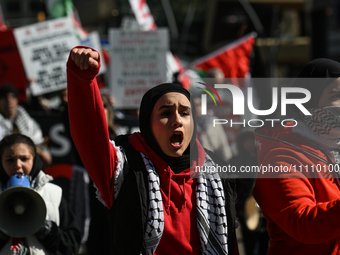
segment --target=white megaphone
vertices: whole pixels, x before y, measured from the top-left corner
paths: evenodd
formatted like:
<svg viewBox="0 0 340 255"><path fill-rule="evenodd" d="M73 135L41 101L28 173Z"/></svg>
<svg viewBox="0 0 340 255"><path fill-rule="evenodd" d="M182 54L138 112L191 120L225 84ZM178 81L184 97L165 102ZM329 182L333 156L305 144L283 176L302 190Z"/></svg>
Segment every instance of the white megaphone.
<svg viewBox="0 0 340 255"><path fill-rule="evenodd" d="M44 224L46 216L46 206L42 197L34 190L30 186L30 182L27 177L21 174L18 174L11 177L8 182L5 190L0 195L0 229L9 236L20 238L32 235L38 231Z"/></svg>

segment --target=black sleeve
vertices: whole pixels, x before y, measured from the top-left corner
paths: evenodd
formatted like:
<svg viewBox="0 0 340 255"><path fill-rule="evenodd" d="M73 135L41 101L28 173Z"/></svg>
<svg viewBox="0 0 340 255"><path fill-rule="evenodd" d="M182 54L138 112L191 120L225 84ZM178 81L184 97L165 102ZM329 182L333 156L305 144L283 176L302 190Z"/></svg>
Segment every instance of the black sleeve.
<svg viewBox="0 0 340 255"><path fill-rule="evenodd" d="M52 222L52 228L49 234L45 238L39 241L45 246L45 248L49 251L56 255L74 255L78 254L79 249L81 241L81 231L79 225L75 216L64 198L63 197L59 206L60 225L58 227L55 222Z"/></svg>
<svg viewBox="0 0 340 255"><path fill-rule="evenodd" d="M10 239L10 236L7 235L0 230L0 250L5 246Z"/></svg>

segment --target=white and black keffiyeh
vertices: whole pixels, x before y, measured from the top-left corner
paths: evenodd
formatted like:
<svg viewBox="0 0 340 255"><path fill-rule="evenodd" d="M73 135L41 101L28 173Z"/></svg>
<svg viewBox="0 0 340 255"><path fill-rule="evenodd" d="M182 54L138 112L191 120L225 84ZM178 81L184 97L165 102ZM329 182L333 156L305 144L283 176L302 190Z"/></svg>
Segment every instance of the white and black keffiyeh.
<svg viewBox="0 0 340 255"><path fill-rule="evenodd" d="M292 128L293 132L298 134L315 145L320 148L329 155L333 163L340 163L340 154L339 156L340 148L340 106L330 106L328 107L324 107L308 109L312 115L304 115L301 113L297 116L298 125Z"/></svg>
<svg viewBox="0 0 340 255"><path fill-rule="evenodd" d="M319 135L327 134L331 134L334 129L339 128L340 120L339 118L340 114L340 107L336 106L328 106L326 107L322 107L309 109L310 114L312 115L304 115L303 113L299 113L298 115L301 120L306 124L311 131Z"/></svg>
<svg viewBox="0 0 340 255"><path fill-rule="evenodd" d="M197 198L197 208L198 230L200 235L202 250L202 254L228 254L227 237L228 239L227 224L227 217L225 207L225 202L224 191L220 177L218 173L211 173L200 173L197 182L196 194ZM204 165L208 169L215 164L214 163L207 153Z"/></svg>
<svg viewBox="0 0 340 255"><path fill-rule="evenodd" d="M227 237L228 239L227 222L227 217L225 209L225 201L224 192L221 180L217 173L213 174L208 172L199 176L197 182L196 194L197 200L197 218L198 228L201 244L203 254L214 254L219 255L224 254L228 254ZM149 195L150 199L144 239L144 243L148 254L153 255L161 239L164 228L164 214L161 194L159 177L151 161L141 152L148 174L149 186ZM204 164L208 168L215 164L207 154Z"/></svg>
<svg viewBox="0 0 340 255"><path fill-rule="evenodd" d="M144 244L148 254L153 255L160 241L164 228L164 213L163 209L162 198L160 188L160 183L159 176L155 170L153 163L142 153L141 153L148 175L149 202L149 207L147 219L145 229Z"/></svg>

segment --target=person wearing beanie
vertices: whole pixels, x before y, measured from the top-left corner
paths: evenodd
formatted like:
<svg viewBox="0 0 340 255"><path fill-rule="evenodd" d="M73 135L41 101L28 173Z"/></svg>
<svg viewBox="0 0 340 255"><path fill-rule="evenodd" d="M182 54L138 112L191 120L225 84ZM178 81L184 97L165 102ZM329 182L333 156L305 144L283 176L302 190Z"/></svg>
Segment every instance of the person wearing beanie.
<svg viewBox="0 0 340 255"><path fill-rule="evenodd" d="M49 183L54 179L42 171L42 163L39 156L36 152L36 147L33 141L29 137L19 134L11 134L3 138L0 143L0 194L5 191L11 177L15 175L27 177L30 183L30 187L38 193L44 201L46 206L46 214L45 221L38 229L35 233L23 237L11 236L11 231L8 229L0 230L0 254L5 255L9 254L36 255L52 254L59 255L77 255L79 249L81 238L81 233L76 218L63 197L62 190L59 186ZM20 217L26 217L28 222L31 220L30 213L25 213ZM30 229L24 229L22 231L30 232ZM34 209L29 203L28 208ZM14 216L14 209L13 216L19 219L18 215ZM33 206L39 203L32 203ZM10 211L10 206L6 209ZM6 221L3 217L1 220ZM0 209L5 211L5 208ZM20 231L18 226L18 232Z"/></svg>
<svg viewBox="0 0 340 255"><path fill-rule="evenodd" d="M298 125L266 127L260 128L255 131L255 142L257 146L259 165L276 167L277 171L270 171L258 175L253 191L253 195L259 205L264 216L267 220L267 227L270 239L270 243L268 251L268 255L295 254L316 254L321 255L340 254L340 184L339 180L340 142L340 63L330 59L317 59L308 63L301 71L293 86L305 88L311 92L311 99L304 105L311 115L305 115L295 108L295 118Z"/></svg>
<svg viewBox="0 0 340 255"><path fill-rule="evenodd" d="M223 254L238 254L237 242L235 232L236 225L235 208L235 179L222 178L216 172L205 176L193 171L196 166L213 166L226 164L220 158L204 149L196 138L196 125L195 108L190 101L190 93L179 85L168 83L157 85L146 92L141 101L139 118L140 132L129 135L118 136L114 141L110 140L103 106L95 77L98 73L100 66L100 57L98 51L78 46L71 50L67 64L68 96L71 134L84 164L97 188L98 197L109 210L110 230L110 254Z"/></svg>
<svg viewBox="0 0 340 255"><path fill-rule="evenodd" d="M304 105L306 109L314 108L318 107L319 100L325 88L335 80L340 77L340 63L336 61L330 59L322 58L317 59L313 60L306 64L299 73L298 76L293 83L292 87L297 87L304 88L310 91L311 95L311 99L306 103ZM292 93L290 98L295 98Z"/></svg>
<svg viewBox="0 0 340 255"><path fill-rule="evenodd" d="M44 165L48 165L52 163L52 157L47 147L44 143L44 139L42 131L39 125L27 112L19 103L18 93L16 89L11 83L6 83L0 86L0 126L2 135L0 139L4 136L14 133L20 133L25 135L31 138L37 146L37 151L43 161Z"/></svg>

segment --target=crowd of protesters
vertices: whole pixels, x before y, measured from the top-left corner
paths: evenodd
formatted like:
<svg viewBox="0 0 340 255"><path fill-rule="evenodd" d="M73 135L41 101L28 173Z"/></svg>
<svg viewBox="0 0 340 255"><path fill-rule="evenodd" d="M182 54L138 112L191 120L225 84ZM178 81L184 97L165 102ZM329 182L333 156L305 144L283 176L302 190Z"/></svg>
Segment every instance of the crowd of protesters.
<svg viewBox="0 0 340 255"><path fill-rule="evenodd" d="M30 162L29 167L12 172L36 176L43 175L44 183L53 182L62 188L58 217L49 211L55 221L47 220L42 228L46 228L45 234L41 229L35 237L46 248L40 248L47 254L51 249L58 254L97 254L118 254L125 250L159 254L170 251L197 254L215 251L211 254L240 254L237 233L241 235L245 255L280 254L288 253L299 254L337 254L338 235L335 227L337 223L337 207L340 190L337 176L311 176L307 169L282 176L269 173L265 178L229 179L220 179L216 176L203 184L209 194L205 199L212 200L210 206L219 207L218 216L211 221L211 210L204 207L195 197L203 195L193 186L201 184L201 177L192 182L190 178L191 164L213 164L221 162L235 166L256 165L266 162L273 164L316 165L339 165L339 109L339 91L340 63L327 59L318 59L307 64L300 74L299 78L323 78L322 82L309 84L296 82L293 86L309 88L313 98L306 106L313 114L307 118L295 110L301 124L293 128L281 128L241 129L234 138L236 147L232 148L225 131L208 125L214 115L199 116L201 101L190 102L190 92L178 83L155 86L144 95L140 109L118 110L114 108L114 95L97 88L96 76L100 62L98 53L87 48L76 48L71 51L67 65L68 71L68 88L20 102L16 86L7 82L0 85L0 167L4 172L0 187L2 193L11 174L7 171L5 158L22 153L18 148L13 149L19 144ZM71 143L70 160L55 164L49 143L49 134L41 128L41 123L31 116L30 112L60 113L65 136ZM21 249L24 255L29 250L31 239L17 240L0 231L0 249ZM255 229L249 229L248 222L249 201L255 203L254 209L260 217L258 225ZM170 149L163 138L167 134L163 118L172 119L178 131L169 131ZM90 76L93 90L86 91L82 77ZM222 79L220 70L214 69L207 73L211 78ZM206 235L206 230L216 233L216 239L211 244ZM139 200L136 207L119 197ZM124 118L134 119L135 126L124 125ZM158 210L157 214L144 211L144 206ZM141 164L147 168L148 173L140 173ZM327 230L328 235L321 237L320 229ZM194 212L201 210L203 214L198 218ZM134 209L134 214L131 218L127 210ZM215 185L224 192L216 194ZM144 225L138 227L122 220ZM219 195L228 203L220 204ZM152 195L162 204L153 203ZM191 128L187 123L188 119L195 124ZM61 173L68 172L66 182ZM138 213L146 217L137 221ZM144 181L154 182L151 188ZM189 228L187 222L198 227ZM87 99L81 107L80 100ZM31 254L40 254L31 249ZM156 215L159 224L154 223ZM200 228L205 220L207 225ZM190 155L190 150L197 154ZM72 230L67 230L68 223ZM62 221L65 216L68 222ZM133 134L132 130L140 131ZM236 231L238 225L241 231Z"/></svg>

